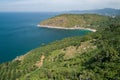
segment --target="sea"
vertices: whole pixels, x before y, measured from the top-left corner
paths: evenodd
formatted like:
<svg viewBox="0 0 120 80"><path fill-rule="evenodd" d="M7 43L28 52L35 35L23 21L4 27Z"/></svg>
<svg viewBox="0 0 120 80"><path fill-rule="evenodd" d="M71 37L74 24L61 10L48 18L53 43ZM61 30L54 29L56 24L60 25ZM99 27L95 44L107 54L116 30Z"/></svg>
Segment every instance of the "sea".
<svg viewBox="0 0 120 80"><path fill-rule="evenodd" d="M83 30L68 30L56 29L52 29L40 27L37 26L40 22L47 19L60 14L61 13L45 12L0 12L0 63L7 62L12 60L18 56L23 55L29 51L36 48L41 46L43 44L47 44L54 41L73 36L82 36L89 33L91 31Z"/></svg>

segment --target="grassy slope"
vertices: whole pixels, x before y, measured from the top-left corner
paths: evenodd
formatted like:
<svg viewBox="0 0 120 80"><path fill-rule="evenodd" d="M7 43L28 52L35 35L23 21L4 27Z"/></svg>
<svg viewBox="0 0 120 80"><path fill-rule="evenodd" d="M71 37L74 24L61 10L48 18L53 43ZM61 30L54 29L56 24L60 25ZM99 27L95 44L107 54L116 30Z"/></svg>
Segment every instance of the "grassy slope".
<svg viewBox="0 0 120 80"><path fill-rule="evenodd" d="M115 24L111 24L102 31L97 31L99 32L89 34L81 37L80 36L76 37L66 38L60 41L57 41L43 46L33 50L29 52L25 55L10 62L1 64L0 67L0 80L46 80L50 79L51 80L66 80L64 79L73 80L78 80L82 79L85 80L89 79L96 80L115 80L113 79L119 80L120 78L120 45L119 47L120 41L119 33L120 31L120 18L116 19L114 19L109 22ZM44 58L41 57L44 56Z"/></svg>
<svg viewBox="0 0 120 80"><path fill-rule="evenodd" d="M95 29L99 27L99 26L107 21L108 21L109 17L104 16L95 14L61 14L63 15L59 15L52 18L46 20L40 23L42 25L56 26L61 27L67 27L67 28L76 26L83 27L91 28L95 28Z"/></svg>

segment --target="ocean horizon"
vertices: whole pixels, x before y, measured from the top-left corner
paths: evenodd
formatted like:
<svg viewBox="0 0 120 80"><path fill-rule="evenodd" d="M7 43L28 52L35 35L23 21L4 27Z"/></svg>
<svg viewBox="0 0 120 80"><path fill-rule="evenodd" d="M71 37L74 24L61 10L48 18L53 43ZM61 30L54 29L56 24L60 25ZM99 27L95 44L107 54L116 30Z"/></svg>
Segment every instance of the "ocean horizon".
<svg viewBox="0 0 120 80"><path fill-rule="evenodd" d="M85 30L65 30L53 29L38 27L37 26L40 22L54 16L58 15L60 13L50 13L46 12L42 13L36 12L38 13L32 12L34 13L28 12L27 13L21 12L0 12L0 63L7 62L12 60L18 56L23 55L27 52L42 45L43 44L47 44L54 41L63 39L64 38L75 36L81 36L86 34L90 32L91 31Z"/></svg>

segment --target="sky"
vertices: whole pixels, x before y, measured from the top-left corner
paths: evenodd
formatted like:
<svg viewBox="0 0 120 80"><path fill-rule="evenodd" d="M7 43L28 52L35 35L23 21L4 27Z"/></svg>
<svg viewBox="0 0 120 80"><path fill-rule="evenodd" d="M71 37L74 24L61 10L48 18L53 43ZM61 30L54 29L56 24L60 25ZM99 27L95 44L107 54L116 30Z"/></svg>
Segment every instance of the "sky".
<svg viewBox="0 0 120 80"><path fill-rule="evenodd" d="M120 0L0 0L0 12L51 12L62 11L77 10L85 10L96 9L109 8L113 8L120 9Z"/></svg>

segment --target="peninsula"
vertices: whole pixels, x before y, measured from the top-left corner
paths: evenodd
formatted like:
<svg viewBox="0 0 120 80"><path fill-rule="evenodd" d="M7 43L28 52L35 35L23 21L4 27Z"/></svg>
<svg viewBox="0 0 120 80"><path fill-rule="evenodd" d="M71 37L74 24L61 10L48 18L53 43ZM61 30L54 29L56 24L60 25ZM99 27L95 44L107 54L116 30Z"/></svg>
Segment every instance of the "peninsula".
<svg viewBox="0 0 120 80"><path fill-rule="evenodd" d="M96 31L99 27L100 25L106 21L108 21L108 17L106 16L99 15L95 14L63 14L61 15L60 15L53 17L41 22L38 26L39 27L51 28L62 29L76 29L89 30L95 32L96 32Z"/></svg>

